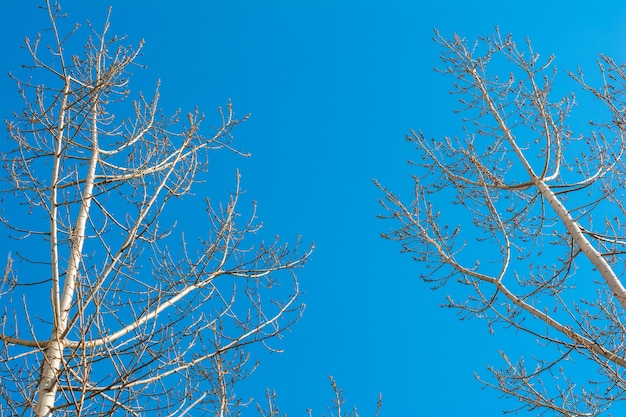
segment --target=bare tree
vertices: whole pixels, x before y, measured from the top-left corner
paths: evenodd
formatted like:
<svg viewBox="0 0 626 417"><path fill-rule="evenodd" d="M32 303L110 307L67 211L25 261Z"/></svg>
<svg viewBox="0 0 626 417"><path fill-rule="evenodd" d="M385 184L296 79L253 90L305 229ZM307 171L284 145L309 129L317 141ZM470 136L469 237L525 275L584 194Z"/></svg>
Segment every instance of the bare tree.
<svg viewBox="0 0 626 417"><path fill-rule="evenodd" d="M489 367L492 376L481 381L522 402L520 409L566 416L594 416L620 408L626 398L625 316L626 292L622 284L626 246L624 193L626 177L624 158L625 143L626 75L624 66L603 55L599 57L600 76L598 86L588 83L580 70L563 79L587 93L584 124L569 116L574 110L574 94L557 95L561 85L555 83L556 70L552 56L542 60L528 41L522 48L499 32L470 44L458 35L449 40L436 33L436 41L442 46L443 73L454 77L454 92L459 98L463 135L432 140L413 130L407 139L416 146L420 158L414 162L414 194L408 201L377 184L384 194L382 205L396 226L382 237L401 243L402 251L411 254L423 269L422 278L436 287L455 283L455 297L449 296L446 306L457 309L461 315L485 319L491 328L520 329L536 338L539 347L518 360L512 360L502 351L503 367Z"/></svg>
<svg viewBox="0 0 626 417"><path fill-rule="evenodd" d="M343 391L336 383L334 378L330 376L330 383L334 393L334 397L332 401L332 405L328 407L329 417L358 417L357 408L355 407L346 411L344 406L346 401L343 395ZM257 404L257 409L261 417L287 417L286 413L281 414L279 407L277 405L277 396L275 392L268 390L266 394L267 404L267 408L262 407L261 405ZM377 405L373 417L377 417L379 414L382 407L382 394L379 394ZM309 417L313 417L313 411L310 407L307 411ZM322 415L322 417L326 417L326 415Z"/></svg>
<svg viewBox="0 0 626 417"><path fill-rule="evenodd" d="M302 313L295 270L303 264L311 251L280 243L278 239L266 244L253 237L260 229L253 206L244 217L237 206L242 194L238 172L228 201L218 206L207 203L206 218L194 220L200 235L191 240L182 238L167 207L191 193L195 183L206 180L207 157L222 148L244 155L232 146L232 129L246 119L236 119L229 102L212 134L206 137L200 129L204 116L197 111L166 117L160 112L158 86L152 99L129 93L129 78L142 49L124 46L124 39L109 35L109 14L101 31L89 25L90 35L83 49L76 49L79 26L64 33L59 5L47 2L51 28L33 41L26 39L25 48L32 58L25 78L14 77L26 107L6 123L13 148L2 155L6 175L2 183L3 212L0 220L14 241L3 277L0 300L3 305L0 339L0 415L59 415L234 415L242 402L232 387L254 369L248 348L252 343L272 349L268 342L282 334ZM277 277L285 275L287 285L277 286Z"/></svg>

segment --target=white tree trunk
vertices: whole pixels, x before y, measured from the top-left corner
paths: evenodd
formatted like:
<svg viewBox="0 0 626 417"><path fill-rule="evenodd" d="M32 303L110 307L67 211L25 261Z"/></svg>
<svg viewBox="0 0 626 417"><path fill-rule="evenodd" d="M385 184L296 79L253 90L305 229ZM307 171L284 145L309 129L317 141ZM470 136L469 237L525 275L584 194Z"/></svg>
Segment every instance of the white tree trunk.
<svg viewBox="0 0 626 417"><path fill-rule="evenodd" d="M87 174L80 208L73 231L71 253L67 268L63 289L60 301L59 310L54 312L55 321L52 336L45 352L38 389L37 403L35 409L36 416L41 417L50 415L55 403L55 399L59 384L58 377L61 367L69 315L74 297L85 238L86 225L92 200L95 176L99 153L97 124L98 120L97 100L94 96L91 111L91 138L92 152ZM64 134L61 129L59 135ZM68 76L67 86L70 81Z"/></svg>
<svg viewBox="0 0 626 417"><path fill-rule="evenodd" d="M580 249L597 269L615 296L622 307L626 310L626 290L613 270L600 253L592 245L586 237L578 225L558 198L542 179L537 178L533 181L542 194L557 214Z"/></svg>

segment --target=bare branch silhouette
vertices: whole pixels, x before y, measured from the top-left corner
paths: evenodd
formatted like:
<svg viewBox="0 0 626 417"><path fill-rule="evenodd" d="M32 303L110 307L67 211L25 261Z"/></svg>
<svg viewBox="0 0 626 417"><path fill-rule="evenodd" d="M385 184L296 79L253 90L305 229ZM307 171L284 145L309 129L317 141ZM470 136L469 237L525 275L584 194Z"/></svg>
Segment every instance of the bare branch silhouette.
<svg viewBox="0 0 626 417"><path fill-rule="evenodd" d="M385 195L381 203L396 227L382 237L399 242L403 252L410 253L423 269L422 278L436 288L456 284L455 294L463 293L465 298L449 297L446 306L457 309L461 315L485 319L491 328L518 329L533 335L541 346L541 353L515 361L502 354L503 368L489 367L493 377L481 381L521 401L522 408L571 416L598 415L626 398L623 370L626 365L624 319L626 292L623 285L625 244L623 195L624 189L624 112L626 79L623 67L604 55L599 58L602 84L597 88L587 83L581 71L568 78L593 95L604 109L593 113L607 119L577 124L570 116L575 101L573 94L556 97L554 57L541 58L529 41L521 47L498 31L473 43L457 36L450 40L437 33L435 40L442 46L443 73L454 78L454 94L458 95L463 122L463 136L429 140L423 133L412 131L408 139L417 149L418 159L412 163L415 169L413 198L409 201L376 183ZM582 363L591 370L585 380L573 381L570 371Z"/></svg>
<svg viewBox="0 0 626 417"><path fill-rule="evenodd" d="M205 180L208 161L221 149L247 156L233 145L232 130L247 118L237 119L230 103L220 111L217 125L208 136L202 127L205 116L198 111L167 116L160 113L158 84L151 99L130 92L130 78L143 48L124 45L125 39L110 34L110 12L101 31L88 24L90 35L83 49L77 49L78 26L64 33L59 5L47 2L51 28L25 45L33 58L24 79L13 76L26 107L5 124L15 147L3 155L2 196L13 208L3 212L0 221L15 242L14 257L9 255L0 291L3 307L0 334L0 414L5 415L130 415L235 415L241 402L232 387L256 368L250 360L250 346L268 347L299 318L303 310L295 271L305 263L311 250L276 240L264 243L256 236L261 228L254 206L242 213L240 176L237 171L228 200L217 205L206 199L206 217L194 219L196 235L191 240L182 235L172 219L171 204L189 195L195 183Z"/></svg>

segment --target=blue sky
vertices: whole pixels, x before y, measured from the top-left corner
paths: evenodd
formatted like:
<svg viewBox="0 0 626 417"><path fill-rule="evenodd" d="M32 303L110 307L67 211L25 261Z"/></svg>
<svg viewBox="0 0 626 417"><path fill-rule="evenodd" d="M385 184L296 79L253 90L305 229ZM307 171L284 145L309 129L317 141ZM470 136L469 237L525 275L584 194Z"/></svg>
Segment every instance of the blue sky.
<svg viewBox="0 0 626 417"><path fill-rule="evenodd" d="M251 114L251 119L235 131L237 147L254 155L246 161L226 154L212 160L213 181L195 190L198 195L233 185L235 168L239 168L248 197L259 202L259 215L269 236L277 234L290 241L300 234L305 242L315 241L316 249L311 261L299 274L307 306L304 317L279 344L285 354L261 354L261 366L242 388L261 401L265 388L276 389L281 408L292 416L304 415L309 406L320 416L331 400L327 376L333 374L350 404L358 406L362 417L372 414L379 391L384 395L383 416L495 416L517 404L481 387L473 372L487 376L485 363L499 364L498 350L529 356L539 349L531 338L498 328L492 336L482 321L458 319L454 312L437 307L455 287L434 292L418 280L420 266L400 254L397 246L378 237L392 226L376 218L382 211L377 202L381 195L371 182L374 177L407 198L411 190L410 169L404 161L418 156L403 139L411 128L423 130L428 137L459 134L459 118L452 113L455 99L448 94L451 80L431 70L438 65L439 48L431 39L435 27L447 37L455 32L470 39L491 33L496 25L522 43L529 36L537 52L556 55L559 69L582 67L592 71L598 51L623 61L626 57L626 2L604 1L601 8L582 1L275 1L113 1L112 32L127 35L133 44L145 38L144 56L139 59L148 69L137 69L132 87L149 92L159 78L164 110L201 108L210 120L217 108L231 99L238 115ZM30 1L5 2L0 19L1 74L18 68L24 60L21 42L46 26L45 14ZM71 22L89 19L99 25L110 2L68 0L62 4ZM2 118L19 108L19 98L7 76L0 78Z"/></svg>

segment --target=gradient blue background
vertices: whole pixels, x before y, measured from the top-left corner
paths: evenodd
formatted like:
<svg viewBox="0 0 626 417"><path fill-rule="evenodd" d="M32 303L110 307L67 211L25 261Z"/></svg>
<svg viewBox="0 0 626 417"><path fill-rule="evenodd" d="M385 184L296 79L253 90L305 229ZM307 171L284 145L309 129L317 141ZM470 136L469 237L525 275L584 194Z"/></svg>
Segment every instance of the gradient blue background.
<svg viewBox="0 0 626 417"><path fill-rule="evenodd" d="M162 104L166 111L199 107L211 120L217 107L231 99L238 115L251 114L251 120L235 131L238 147L254 156L245 160L223 154L212 159L215 184L208 183L195 190L198 195L232 187L236 166L240 169L248 198L259 201L259 215L269 235L278 234L290 241L300 234L305 242L315 241L316 249L311 262L299 274L307 306L304 317L277 346L285 350L285 354L260 354L261 367L241 388L241 393L262 402L265 388L276 389L281 409L293 417L305 415L308 407L321 416L332 397L327 378L331 373L343 389L349 405L358 405L360 416L372 415L379 391L385 396L382 416L494 416L519 404L484 389L473 378L474 371L486 377L485 363L500 365L498 350L505 349L514 358L541 352L532 338L499 328L492 336L479 320L460 321L453 312L438 307L447 294L456 294L453 286L434 292L418 280L420 265L399 254L397 246L378 237L392 225L378 219L380 194L371 181L376 178L408 199L411 191L410 169L404 161L418 156L404 140L410 128L423 130L428 137L460 134L459 118L452 113L455 99L448 94L452 80L434 72L440 51L431 38L435 27L448 36L456 32L470 39L490 34L496 25L522 43L529 36L540 54L557 54L556 66L574 70L578 64L592 73L598 51L624 61L626 48L626 2L605 0L597 7L586 1L243 1L113 1L112 33L127 34L130 44L146 39L144 54L139 61L148 67L137 71L131 87L149 93L158 78L162 80ZM1 75L27 61L20 46L25 36L33 37L47 25L46 14L37 8L38 1L3 1L0 17ZM66 0L62 6L69 16L67 23L89 19L99 28L110 2ZM0 111L3 119L21 107L13 83L5 76L0 77ZM256 415L254 405L243 415Z"/></svg>

